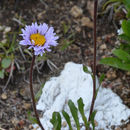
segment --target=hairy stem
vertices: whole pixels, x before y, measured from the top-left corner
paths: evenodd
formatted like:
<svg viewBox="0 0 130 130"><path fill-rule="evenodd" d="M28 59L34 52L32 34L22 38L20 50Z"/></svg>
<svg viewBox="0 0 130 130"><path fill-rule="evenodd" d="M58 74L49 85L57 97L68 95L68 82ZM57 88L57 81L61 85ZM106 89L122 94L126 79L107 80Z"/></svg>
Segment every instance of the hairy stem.
<svg viewBox="0 0 130 130"><path fill-rule="evenodd" d="M44 129L40 121L36 108L35 98L34 95L32 83L32 78L33 68L35 60L35 56L33 52L33 56L30 70L30 89L32 101L33 109L34 110L37 121L42 130L44 130Z"/></svg>
<svg viewBox="0 0 130 130"><path fill-rule="evenodd" d="M95 101L96 91L96 24L97 10L97 6L98 0L95 0L94 3L94 29L93 33L94 45L94 49L93 64L93 95L91 104L89 116L88 121L90 121L90 118L93 111Z"/></svg>

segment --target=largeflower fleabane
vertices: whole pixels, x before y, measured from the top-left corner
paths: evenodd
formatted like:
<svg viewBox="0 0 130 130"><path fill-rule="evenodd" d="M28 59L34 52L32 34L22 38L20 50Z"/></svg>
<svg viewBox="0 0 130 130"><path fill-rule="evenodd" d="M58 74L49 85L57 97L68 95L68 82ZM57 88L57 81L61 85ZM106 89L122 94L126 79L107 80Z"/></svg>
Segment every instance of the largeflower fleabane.
<svg viewBox="0 0 130 130"><path fill-rule="evenodd" d="M56 33L54 33L54 28L52 27L47 27L49 26L45 23L39 25L36 23L32 23L32 25L25 26L25 29L22 29L22 34L19 34L23 37L23 41L22 39L19 44L24 45L30 46L29 47L29 49L33 48L35 56L36 55L40 55L42 56L45 51L51 51L50 46L55 46L59 43L57 43L57 39L60 37L56 36Z"/></svg>

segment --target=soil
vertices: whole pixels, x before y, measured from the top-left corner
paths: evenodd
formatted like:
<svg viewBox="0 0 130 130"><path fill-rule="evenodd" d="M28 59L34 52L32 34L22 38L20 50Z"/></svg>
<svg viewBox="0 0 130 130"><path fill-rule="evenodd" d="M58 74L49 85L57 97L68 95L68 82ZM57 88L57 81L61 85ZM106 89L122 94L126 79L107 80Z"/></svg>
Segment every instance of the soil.
<svg viewBox="0 0 130 130"><path fill-rule="evenodd" d="M16 39L15 50L13 53L15 57L14 64L15 68L12 75L9 83L4 91L3 90L8 79L8 75L4 79L0 79L0 130L27 130L32 129L32 123L28 119L28 114L31 110L31 115L34 115L32 108L31 103L29 88L29 70L31 61L31 57L27 51L26 47L22 47L21 53L18 48L19 47L18 42L22 39L19 35L21 26L23 28L25 24L29 25L33 22L43 23L44 22L49 25L53 26L58 36L60 36L59 43L58 47L52 48L52 52L48 53L39 61L40 57L37 57L37 64L34 68L34 79L33 83L35 94L39 90L43 83L49 79L50 77L59 75L65 64L70 61L83 64L88 65L92 67L93 61L93 30L92 26L93 20L93 2L86 0L79 0L75 1L71 0L67 0L63 1L59 0L22 0L24 1L16 0L1 0L0 11L0 26L11 27L11 31L6 35L9 39L8 44L11 44L12 39L12 33L16 33ZM110 19L109 11L102 15L98 15L97 24L97 75L100 76L102 72L106 75L105 79L102 84L103 87L109 87L116 93L120 96L124 104L130 108L130 73L117 69L108 66L100 65L99 62L101 58L106 57L112 55L111 50L117 46L117 29L114 23L119 26L119 20L115 20L114 18ZM81 9L78 16L74 16L72 8L75 6ZM120 127L119 129L128 130L130 126L129 120L128 123ZM0 31L0 41L5 39L3 31ZM84 17L90 20L89 22L83 20L83 16ZM114 129L114 127L111 128Z"/></svg>

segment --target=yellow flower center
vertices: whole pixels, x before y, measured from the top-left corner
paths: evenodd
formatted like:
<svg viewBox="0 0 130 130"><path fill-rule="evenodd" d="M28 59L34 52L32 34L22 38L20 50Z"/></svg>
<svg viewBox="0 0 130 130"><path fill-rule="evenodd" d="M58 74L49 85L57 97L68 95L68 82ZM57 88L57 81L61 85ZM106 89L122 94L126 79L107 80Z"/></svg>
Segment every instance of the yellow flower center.
<svg viewBox="0 0 130 130"><path fill-rule="evenodd" d="M31 43L34 43L34 45L41 46L43 46L45 44L46 40L44 36L39 34L38 32L37 34L32 34L31 37L30 35Z"/></svg>

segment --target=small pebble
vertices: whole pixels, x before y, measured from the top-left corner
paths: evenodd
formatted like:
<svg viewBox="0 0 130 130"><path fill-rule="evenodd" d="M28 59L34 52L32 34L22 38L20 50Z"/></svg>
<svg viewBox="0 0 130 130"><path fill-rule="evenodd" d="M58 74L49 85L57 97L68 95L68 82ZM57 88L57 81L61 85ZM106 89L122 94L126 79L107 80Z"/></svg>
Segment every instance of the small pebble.
<svg viewBox="0 0 130 130"><path fill-rule="evenodd" d="M66 127L67 125L66 121L65 120L62 124L63 127Z"/></svg>
<svg viewBox="0 0 130 130"><path fill-rule="evenodd" d="M8 94L4 93L1 95L1 99L6 100L7 99L7 95Z"/></svg>
<svg viewBox="0 0 130 130"><path fill-rule="evenodd" d="M93 28L93 22L87 17L82 17L81 21L81 25L84 26L86 26L90 28Z"/></svg>
<svg viewBox="0 0 130 130"><path fill-rule="evenodd" d="M5 27L4 33L6 34L7 33L11 31L11 27Z"/></svg>
<svg viewBox="0 0 130 130"><path fill-rule="evenodd" d="M107 48L106 44L102 44L100 47L101 50L105 50Z"/></svg>
<svg viewBox="0 0 130 130"><path fill-rule="evenodd" d="M83 14L83 10L79 7L78 6L74 6L72 7L70 12L72 16L76 18L82 15Z"/></svg>
<svg viewBox="0 0 130 130"><path fill-rule="evenodd" d="M27 110L31 108L31 104L29 103L24 103L23 106L23 108Z"/></svg>
<svg viewBox="0 0 130 130"><path fill-rule="evenodd" d="M4 30L4 26L0 26L0 31L3 31Z"/></svg>

